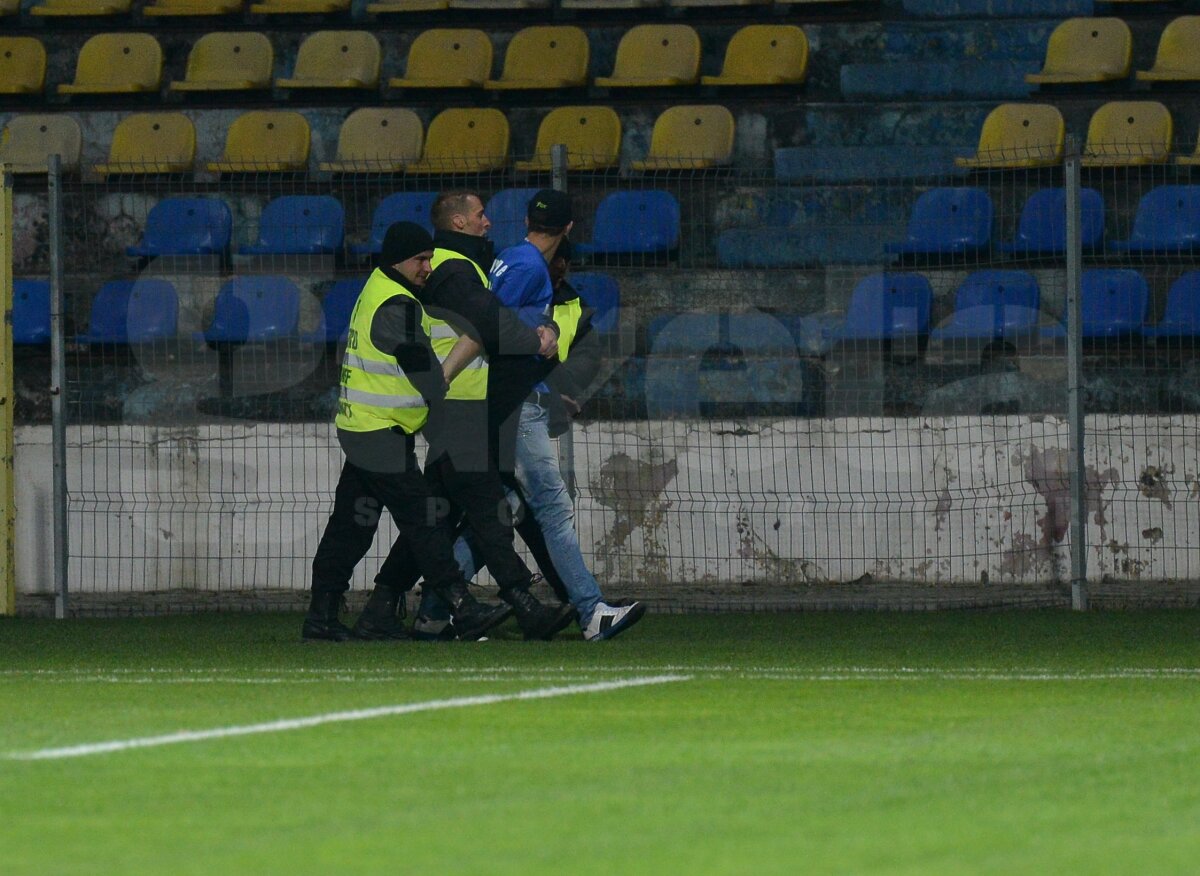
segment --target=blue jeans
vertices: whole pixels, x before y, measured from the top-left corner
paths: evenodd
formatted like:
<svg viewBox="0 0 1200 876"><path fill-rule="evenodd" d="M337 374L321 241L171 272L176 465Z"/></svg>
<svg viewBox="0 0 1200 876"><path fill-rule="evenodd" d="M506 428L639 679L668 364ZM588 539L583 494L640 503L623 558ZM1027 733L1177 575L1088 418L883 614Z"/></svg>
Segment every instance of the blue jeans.
<svg viewBox="0 0 1200 876"><path fill-rule="evenodd" d="M566 587L571 602L578 612L580 625L585 627L602 598L598 583L584 562L574 524L573 506L559 467L557 455L549 434L548 413L544 407L528 402L523 404L520 416L516 449L516 477L527 504L542 531L556 571ZM460 538L455 545L455 557L468 581L474 577L481 565L481 558L466 538ZM422 598L420 613L426 617L444 619L449 616L443 604L431 593Z"/></svg>

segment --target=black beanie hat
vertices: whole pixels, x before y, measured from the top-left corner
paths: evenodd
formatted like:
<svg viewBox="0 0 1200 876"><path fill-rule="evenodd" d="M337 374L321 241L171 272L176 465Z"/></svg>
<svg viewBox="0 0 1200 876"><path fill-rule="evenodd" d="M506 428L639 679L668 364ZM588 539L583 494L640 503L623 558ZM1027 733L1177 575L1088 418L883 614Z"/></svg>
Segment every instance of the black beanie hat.
<svg viewBox="0 0 1200 876"><path fill-rule="evenodd" d="M380 265L390 266L403 262L420 253L433 250L434 246L432 237L421 225L407 221L401 221L393 224L387 229L383 241L380 256Z"/></svg>

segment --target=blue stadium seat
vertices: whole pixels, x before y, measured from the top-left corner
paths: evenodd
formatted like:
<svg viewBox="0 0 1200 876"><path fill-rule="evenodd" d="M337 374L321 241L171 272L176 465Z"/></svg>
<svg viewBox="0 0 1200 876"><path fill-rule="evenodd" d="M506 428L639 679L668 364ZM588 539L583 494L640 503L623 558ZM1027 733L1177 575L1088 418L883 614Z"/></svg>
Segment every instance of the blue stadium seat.
<svg viewBox="0 0 1200 876"><path fill-rule="evenodd" d="M1114 251L1141 254L1180 254L1200 250L1200 186L1194 185L1179 186L1168 185L1154 188L1145 194L1139 202L1130 239L1109 243Z"/></svg>
<svg viewBox="0 0 1200 876"><path fill-rule="evenodd" d="M957 289L955 309L946 323L931 331L931 338L940 340L961 339L1000 339L1035 328L1039 322L1040 291L1036 279L1029 272L1014 270L982 270L971 273Z"/></svg>
<svg viewBox="0 0 1200 876"><path fill-rule="evenodd" d="M678 247L680 232L680 208L677 200L670 193L659 190L615 192L605 197L597 207L592 242L575 244L575 251L586 254L666 254Z"/></svg>
<svg viewBox="0 0 1200 876"><path fill-rule="evenodd" d="M1126 336L1141 331L1145 322L1149 296L1147 282L1140 273L1131 269L1091 269L1083 271L1081 281L1082 336L1086 338L1113 338Z"/></svg>
<svg viewBox="0 0 1200 876"><path fill-rule="evenodd" d="M213 318L203 337L210 342L238 343L267 341L293 337L298 333L300 292L290 279L280 276L263 275L236 277L224 284L217 294Z"/></svg>
<svg viewBox="0 0 1200 876"><path fill-rule="evenodd" d="M319 343L337 343L347 332L353 309L366 281L365 277L357 279L342 280L335 283L328 289L322 301L322 327L316 332L305 336L304 340Z"/></svg>
<svg viewBox="0 0 1200 876"><path fill-rule="evenodd" d="M160 279L140 279L134 283L129 296L126 326L128 342L132 344L145 343L172 338L176 336L179 312L179 298L176 288L171 282Z"/></svg>
<svg viewBox="0 0 1200 876"><path fill-rule="evenodd" d="M344 236L344 211L339 201L331 196L282 196L268 203L261 214L257 243L240 248L243 254L261 255L282 254L306 254L310 255L335 253L342 248Z"/></svg>
<svg viewBox="0 0 1200 876"><path fill-rule="evenodd" d="M351 253L359 255L377 254L381 251L383 238L388 228L397 221L409 221L419 224L432 234L433 230L430 220L430 210L438 192L402 192L393 194L383 199L374 211L369 242L362 244L352 244L349 248Z"/></svg>
<svg viewBox="0 0 1200 876"><path fill-rule="evenodd" d="M598 332L607 333L617 329L619 314L620 287L613 275L601 272L580 272L570 275L568 280L579 294L582 300L596 311L592 321L593 328Z"/></svg>
<svg viewBox="0 0 1200 876"><path fill-rule="evenodd" d="M12 333L14 344L29 345L49 344L51 332L50 311L50 285L48 281L40 280L19 279L13 281Z"/></svg>
<svg viewBox="0 0 1200 876"><path fill-rule="evenodd" d="M932 289L928 280L922 274L908 273L875 273L860 280L853 291L844 324L831 334L834 340L888 340L928 334L932 299Z"/></svg>
<svg viewBox="0 0 1200 876"><path fill-rule="evenodd" d="M1060 254L1066 250L1066 221L1065 190L1061 188L1049 188L1035 191L1024 204L1014 240L1000 244L1001 251L1017 255ZM1101 246L1104 232L1104 206L1102 197L1096 189L1082 188L1080 194L1081 239L1084 249L1097 249Z"/></svg>
<svg viewBox="0 0 1200 876"><path fill-rule="evenodd" d="M134 283L130 280L113 280L102 285L92 303L87 333L76 336L76 342L92 344L127 344L127 316L130 297Z"/></svg>
<svg viewBox="0 0 1200 876"><path fill-rule="evenodd" d="M489 237L493 242L497 253L506 248L520 243L524 240L527 232L526 222L527 208L529 202L539 189L533 188L511 188L496 192L488 201L485 207L485 213L491 222Z"/></svg>
<svg viewBox="0 0 1200 876"><path fill-rule="evenodd" d="M1162 318L1157 325L1143 328L1143 335L1161 338L1200 337L1200 271L1192 270L1182 275L1171 284Z"/></svg>
<svg viewBox="0 0 1200 876"><path fill-rule="evenodd" d="M982 189L971 187L948 187L928 190L919 197L910 217L905 241L885 244L885 252L898 254L949 255L968 253L986 248L989 244L992 229L993 207L989 195Z"/></svg>
<svg viewBox="0 0 1200 876"><path fill-rule="evenodd" d="M127 248L127 254L134 257L152 257L172 255L200 255L225 253L229 248L232 228L231 211L224 201L214 198L167 198L157 203L149 212L142 239L138 245Z"/></svg>

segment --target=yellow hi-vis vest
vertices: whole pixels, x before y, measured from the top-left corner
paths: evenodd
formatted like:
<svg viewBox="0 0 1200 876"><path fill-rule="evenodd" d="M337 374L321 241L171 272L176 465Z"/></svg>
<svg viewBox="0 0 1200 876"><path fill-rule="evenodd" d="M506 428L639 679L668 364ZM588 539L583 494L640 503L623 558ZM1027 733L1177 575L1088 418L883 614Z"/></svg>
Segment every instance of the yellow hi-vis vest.
<svg viewBox="0 0 1200 876"><path fill-rule="evenodd" d="M428 418L428 404L406 375L395 357L375 347L371 340L371 327L375 314L384 303L397 296L405 296L417 302L411 292L376 269L369 278L358 298L351 315L346 349L341 370L339 407L335 422L339 429L355 432L369 432L399 426L408 434L413 434L424 426ZM429 337L432 322L418 302L422 329Z"/></svg>
<svg viewBox="0 0 1200 876"><path fill-rule="evenodd" d="M582 306L579 298L575 297L562 304L554 305L552 309L552 318L559 330L558 341L558 359L562 362L567 361L569 350L577 333L582 315Z"/></svg>
<svg viewBox="0 0 1200 876"><path fill-rule="evenodd" d="M482 400L487 399L488 361L482 354L471 361L451 382L446 396L446 400ZM446 360L458 339L459 335L450 324L442 320L430 317L429 322L431 343L435 354L441 363ZM451 259L461 259L470 263L476 270L484 287L491 289L488 274L467 257L450 250L435 247L431 261L431 270L436 270L439 265Z"/></svg>

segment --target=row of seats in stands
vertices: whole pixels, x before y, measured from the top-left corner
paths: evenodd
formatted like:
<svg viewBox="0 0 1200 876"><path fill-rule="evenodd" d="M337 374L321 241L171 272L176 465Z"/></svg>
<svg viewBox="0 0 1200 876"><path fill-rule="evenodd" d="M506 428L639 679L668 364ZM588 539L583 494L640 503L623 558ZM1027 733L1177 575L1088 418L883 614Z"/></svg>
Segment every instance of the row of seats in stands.
<svg viewBox="0 0 1200 876"><path fill-rule="evenodd" d="M249 275L230 278L220 289L214 303L212 317L201 338L210 342L241 343L289 339L312 343L337 343L346 333L353 308L366 277L337 281L325 291L321 301L321 325L313 331L300 332L301 289L288 277L277 275ZM178 338L179 295L174 284L163 277L109 281L102 286L93 301L87 331L74 338L80 344L142 344ZM50 336L50 282L31 278L14 280L13 343L29 345L48 344ZM579 272L572 275L571 284L596 312L591 325L600 333L611 333L618 325L620 292L616 278L603 272Z"/></svg>
<svg viewBox="0 0 1200 876"><path fill-rule="evenodd" d="M581 254L665 254L679 247L680 212L677 200L664 190L613 192L598 204L592 241L576 243L576 250ZM237 254L255 256L294 255L340 255L345 247L345 215L340 201L328 195L287 195L268 201L259 218L255 242L238 247ZM128 248L126 254L137 259L171 256L229 255L232 247L233 223L229 205L217 198L165 198L150 209L140 243ZM400 192L384 198L375 209L367 241L348 245L349 254L363 256L379 254L386 229L396 221L413 221L432 231L428 215L438 192ZM525 237L525 210L536 188L502 189L486 201L485 210L492 222L491 239L498 249L517 244Z"/></svg>
<svg viewBox="0 0 1200 876"><path fill-rule="evenodd" d="M1133 35L1125 20L1113 17L1079 17L1068 19L1057 26L1050 36L1042 71L1024 77L1029 84L1054 86L1117 81L1127 79L1132 71ZM1195 49L1200 43L1200 16L1189 15L1176 18L1167 24L1160 35L1155 61L1149 69L1136 71L1135 80L1148 83L1200 81L1200 54Z"/></svg>
<svg viewBox="0 0 1200 876"><path fill-rule="evenodd" d="M437 114L426 131L415 111L399 108L354 110L341 126L335 158L318 163L319 170L337 173L389 173L432 174L498 171L509 165L510 131L508 120L500 110L451 108ZM721 105L690 105L667 108L655 121L648 155L627 164L632 171L703 169L732 162L736 123L730 111ZM208 171L221 173L306 172L309 168L311 129L303 114L292 111L250 111L236 118L229 126L223 156L204 165ZM138 175L192 172L196 159L196 131L188 116L179 112L131 114L116 126L107 161L92 166L91 171L105 175ZM542 172L552 170L551 149L556 144L566 145L570 171L596 171L618 166L623 125L612 107L565 106L550 111L540 123L534 156L513 163L517 171ZM65 171L77 171L83 138L78 123L68 115L15 116L0 135L0 161L10 164L16 173L46 173L48 154L60 154Z"/></svg>
<svg viewBox="0 0 1200 876"><path fill-rule="evenodd" d="M1026 168L1062 164L1066 130L1062 113L1053 105L1030 103L1005 103L992 110L983 123L976 154L955 159L957 166L972 169ZM1082 165L1095 167L1158 164L1170 161L1174 135L1174 123L1169 109L1158 101L1114 101L1103 104L1091 116L1082 153ZM1179 164L1200 165L1200 146L1199 142L1193 154L1177 156L1173 160Z"/></svg>
<svg viewBox="0 0 1200 876"><path fill-rule="evenodd" d="M587 86L590 51L587 33L577 26L532 26L516 33L507 47L500 76L493 77L493 45L487 33L477 29L434 28L417 35L408 51L405 75L386 82L393 90L482 88L499 91L578 88ZM716 86L797 84L805 80L809 44L803 30L795 25L748 25L737 31L729 41L720 75L700 75L701 45L699 34L687 24L637 25L622 35L611 75L594 79L594 85L606 88L642 88L701 84ZM264 33L214 32L200 37L189 53L184 79L168 83L170 92L247 92L275 87L288 90L311 89L376 90L380 84L383 53L378 38L367 30L327 30L309 34L300 45L291 77L273 79L274 49ZM156 37L143 33L102 33L89 38L78 54L74 82L56 85L58 94L73 95L158 93L162 83L163 51ZM41 94L45 87L46 51L39 39L31 36L0 36L0 94Z"/></svg>
<svg viewBox="0 0 1200 876"><path fill-rule="evenodd" d="M244 10L256 15L323 14L351 11L352 0L265 0L250 4L247 11L244 0L149 0L141 8L141 14L151 17L219 16L241 14ZM855 4L864 0L558 0L557 5L565 9L648 9L656 7L761 7L774 5L783 8L802 5ZM366 11L371 14L427 13L448 10L476 11L483 10L531 10L548 9L555 5L551 0L380 0L368 4ZM133 0L43 0L27 9L31 16L50 18L97 18L132 15L135 5ZM0 0L0 16L12 16L21 13L21 0Z"/></svg>

